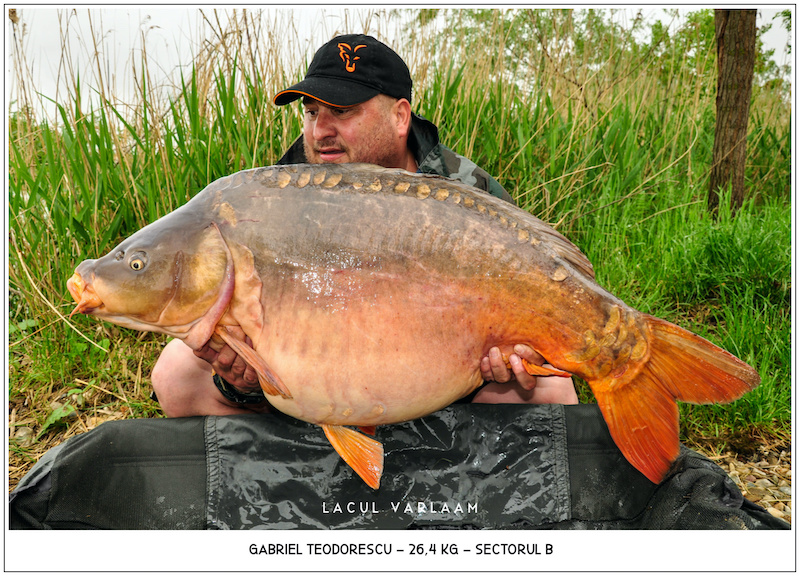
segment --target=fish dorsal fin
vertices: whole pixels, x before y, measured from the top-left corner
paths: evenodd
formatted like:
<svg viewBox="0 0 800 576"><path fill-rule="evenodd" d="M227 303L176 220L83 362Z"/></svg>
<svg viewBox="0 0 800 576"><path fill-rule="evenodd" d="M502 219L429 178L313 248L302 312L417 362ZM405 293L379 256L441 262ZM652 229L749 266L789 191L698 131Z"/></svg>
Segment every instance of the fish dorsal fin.
<svg viewBox="0 0 800 576"><path fill-rule="evenodd" d="M585 255L573 244L570 241L567 245L561 244L556 244L555 248L559 255L589 278L594 280L595 276L593 267L591 263Z"/></svg>
<svg viewBox="0 0 800 576"><path fill-rule="evenodd" d="M580 249L563 235L537 218L537 224L540 224L537 231L549 244L554 251L571 265L591 279L595 279L595 274L591 263L586 255L582 253Z"/></svg>
<svg viewBox="0 0 800 576"><path fill-rule="evenodd" d="M381 443L355 430L343 426L322 424L321 426L332 446L347 464L373 489L378 489L383 469L383 447Z"/></svg>
<svg viewBox="0 0 800 576"><path fill-rule="evenodd" d="M278 395L286 399L291 399L292 395L278 376L274 373L261 356L251 347L247 343L231 334L225 326L216 326L215 333L228 345L250 366L255 370L258 375L260 385L265 393L273 396Z"/></svg>

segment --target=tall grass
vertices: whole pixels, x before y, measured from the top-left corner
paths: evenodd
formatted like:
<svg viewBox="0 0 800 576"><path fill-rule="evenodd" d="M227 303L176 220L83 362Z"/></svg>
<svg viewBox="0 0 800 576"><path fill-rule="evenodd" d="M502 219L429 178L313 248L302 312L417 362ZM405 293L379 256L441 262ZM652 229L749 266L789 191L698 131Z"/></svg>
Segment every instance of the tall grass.
<svg viewBox="0 0 800 576"><path fill-rule="evenodd" d="M751 198L735 218L724 212L716 222L704 210L714 130L715 54L691 52L677 42L642 47L601 25L579 31L583 50L574 49L577 34L572 18L549 18L550 11L517 12L536 32L522 39L505 12L489 11L481 24L488 33L468 35L472 20L434 30L419 22L418 35L437 42L392 42L411 67L415 82L413 108L438 124L443 141L493 173L523 207L552 223L581 247L594 263L600 283L639 309L672 320L711 339L760 369L763 385L731 406L683 407L688 433L713 434L721 427L754 426L785 433L790 427L790 154L789 105L778 89L756 86L750 123L748 181ZM72 305L64 284L82 258L101 256L123 237L178 206L216 178L241 169L273 163L301 130L297 107L272 107L273 94L301 77L314 48L297 35L297 27L271 13L245 11L224 27L210 13L205 20L205 40L189 67L171 83L155 85L146 51L131 68L134 101L119 103L109 90L86 86L78 76L68 78L69 92L57 98L55 119L35 116L29 68L17 25L13 55L20 92L9 122L9 312L10 316L9 393L16 406L44 405L59 389L102 390L108 406L125 396L132 416L157 415L157 405L147 400L149 372L164 338L137 334L84 318L65 318ZM386 38L401 24L384 13L368 12L343 32L368 30ZM45 409L29 417L40 429L49 412ZM102 98L89 105L83 95L93 88ZM608 56L599 64L586 55L604 50Z"/></svg>

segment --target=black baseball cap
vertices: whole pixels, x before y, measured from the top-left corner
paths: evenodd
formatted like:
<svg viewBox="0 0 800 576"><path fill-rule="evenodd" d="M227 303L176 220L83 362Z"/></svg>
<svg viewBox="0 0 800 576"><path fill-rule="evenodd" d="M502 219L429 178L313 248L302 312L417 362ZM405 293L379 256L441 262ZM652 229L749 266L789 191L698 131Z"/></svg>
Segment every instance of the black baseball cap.
<svg viewBox="0 0 800 576"><path fill-rule="evenodd" d="M274 104L279 106L287 104L304 96L309 96L325 104L336 107L349 107L366 101L379 94L411 100L412 83L408 67L398 54L381 42L368 35L352 34L335 37L316 52L305 76L304 80L276 94L273 100Z"/></svg>

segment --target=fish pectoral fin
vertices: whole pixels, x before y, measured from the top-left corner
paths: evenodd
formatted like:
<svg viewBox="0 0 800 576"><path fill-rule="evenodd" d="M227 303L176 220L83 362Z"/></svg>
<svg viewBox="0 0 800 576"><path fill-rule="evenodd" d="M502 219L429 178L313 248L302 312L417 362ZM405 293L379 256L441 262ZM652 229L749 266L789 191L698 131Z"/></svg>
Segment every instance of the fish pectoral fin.
<svg viewBox="0 0 800 576"><path fill-rule="evenodd" d="M571 377L571 374L557 369L533 364L523 358L522 361L523 366L528 374L535 376L548 376Z"/></svg>
<svg viewBox="0 0 800 576"><path fill-rule="evenodd" d="M274 373L261 356L250 346L242 340L234 336L223 326L217 326L214 332L250 366L255 370L258 376L260 385L266 394L274 396L278 395L286 399L291 399L292 396L288 389L278 376Z"/></svg>
<svg viewBox="0 0 800 576"><path fill-rule="evenodd" d="M322 424L321 426L332 446L347 464L373 489L378 489L383 469L384 454L382 444L378 441L368 437L357 431L343 426Z"/></svg>

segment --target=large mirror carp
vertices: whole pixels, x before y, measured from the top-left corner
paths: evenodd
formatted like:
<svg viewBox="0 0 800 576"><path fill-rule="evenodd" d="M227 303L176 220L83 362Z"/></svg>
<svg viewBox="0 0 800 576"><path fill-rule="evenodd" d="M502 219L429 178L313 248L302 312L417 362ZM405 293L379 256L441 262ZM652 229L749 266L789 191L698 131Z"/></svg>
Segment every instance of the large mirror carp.
<svg viewBox="0 0 800 576"><path fill-rule="evenodd" d="M530 345L558 371L527 366L532 373L570 372L589 382L614 440L630 463L655 483L662 479L679 452L677 401L700 403L730 402L758 385L756 370L715 345L671 323L637 311L596 284L590 261L566 238L529 213L461 183L440 177L363 165L295 165L251 169L215 181L180 208L133 234L103 258L81 262L67 284L79 311L132 329L166 333L197 349L214 335L224 340L255 369L268 400L277 409L296 418L320 425L338 453L373 489L378 487L383 464L382 445L361 431L421 417L462 398L481 385L480 359L495 345L508 355L519 342ZM239 326L251 340L252 347L229 333L229 326Z"/></svg>

